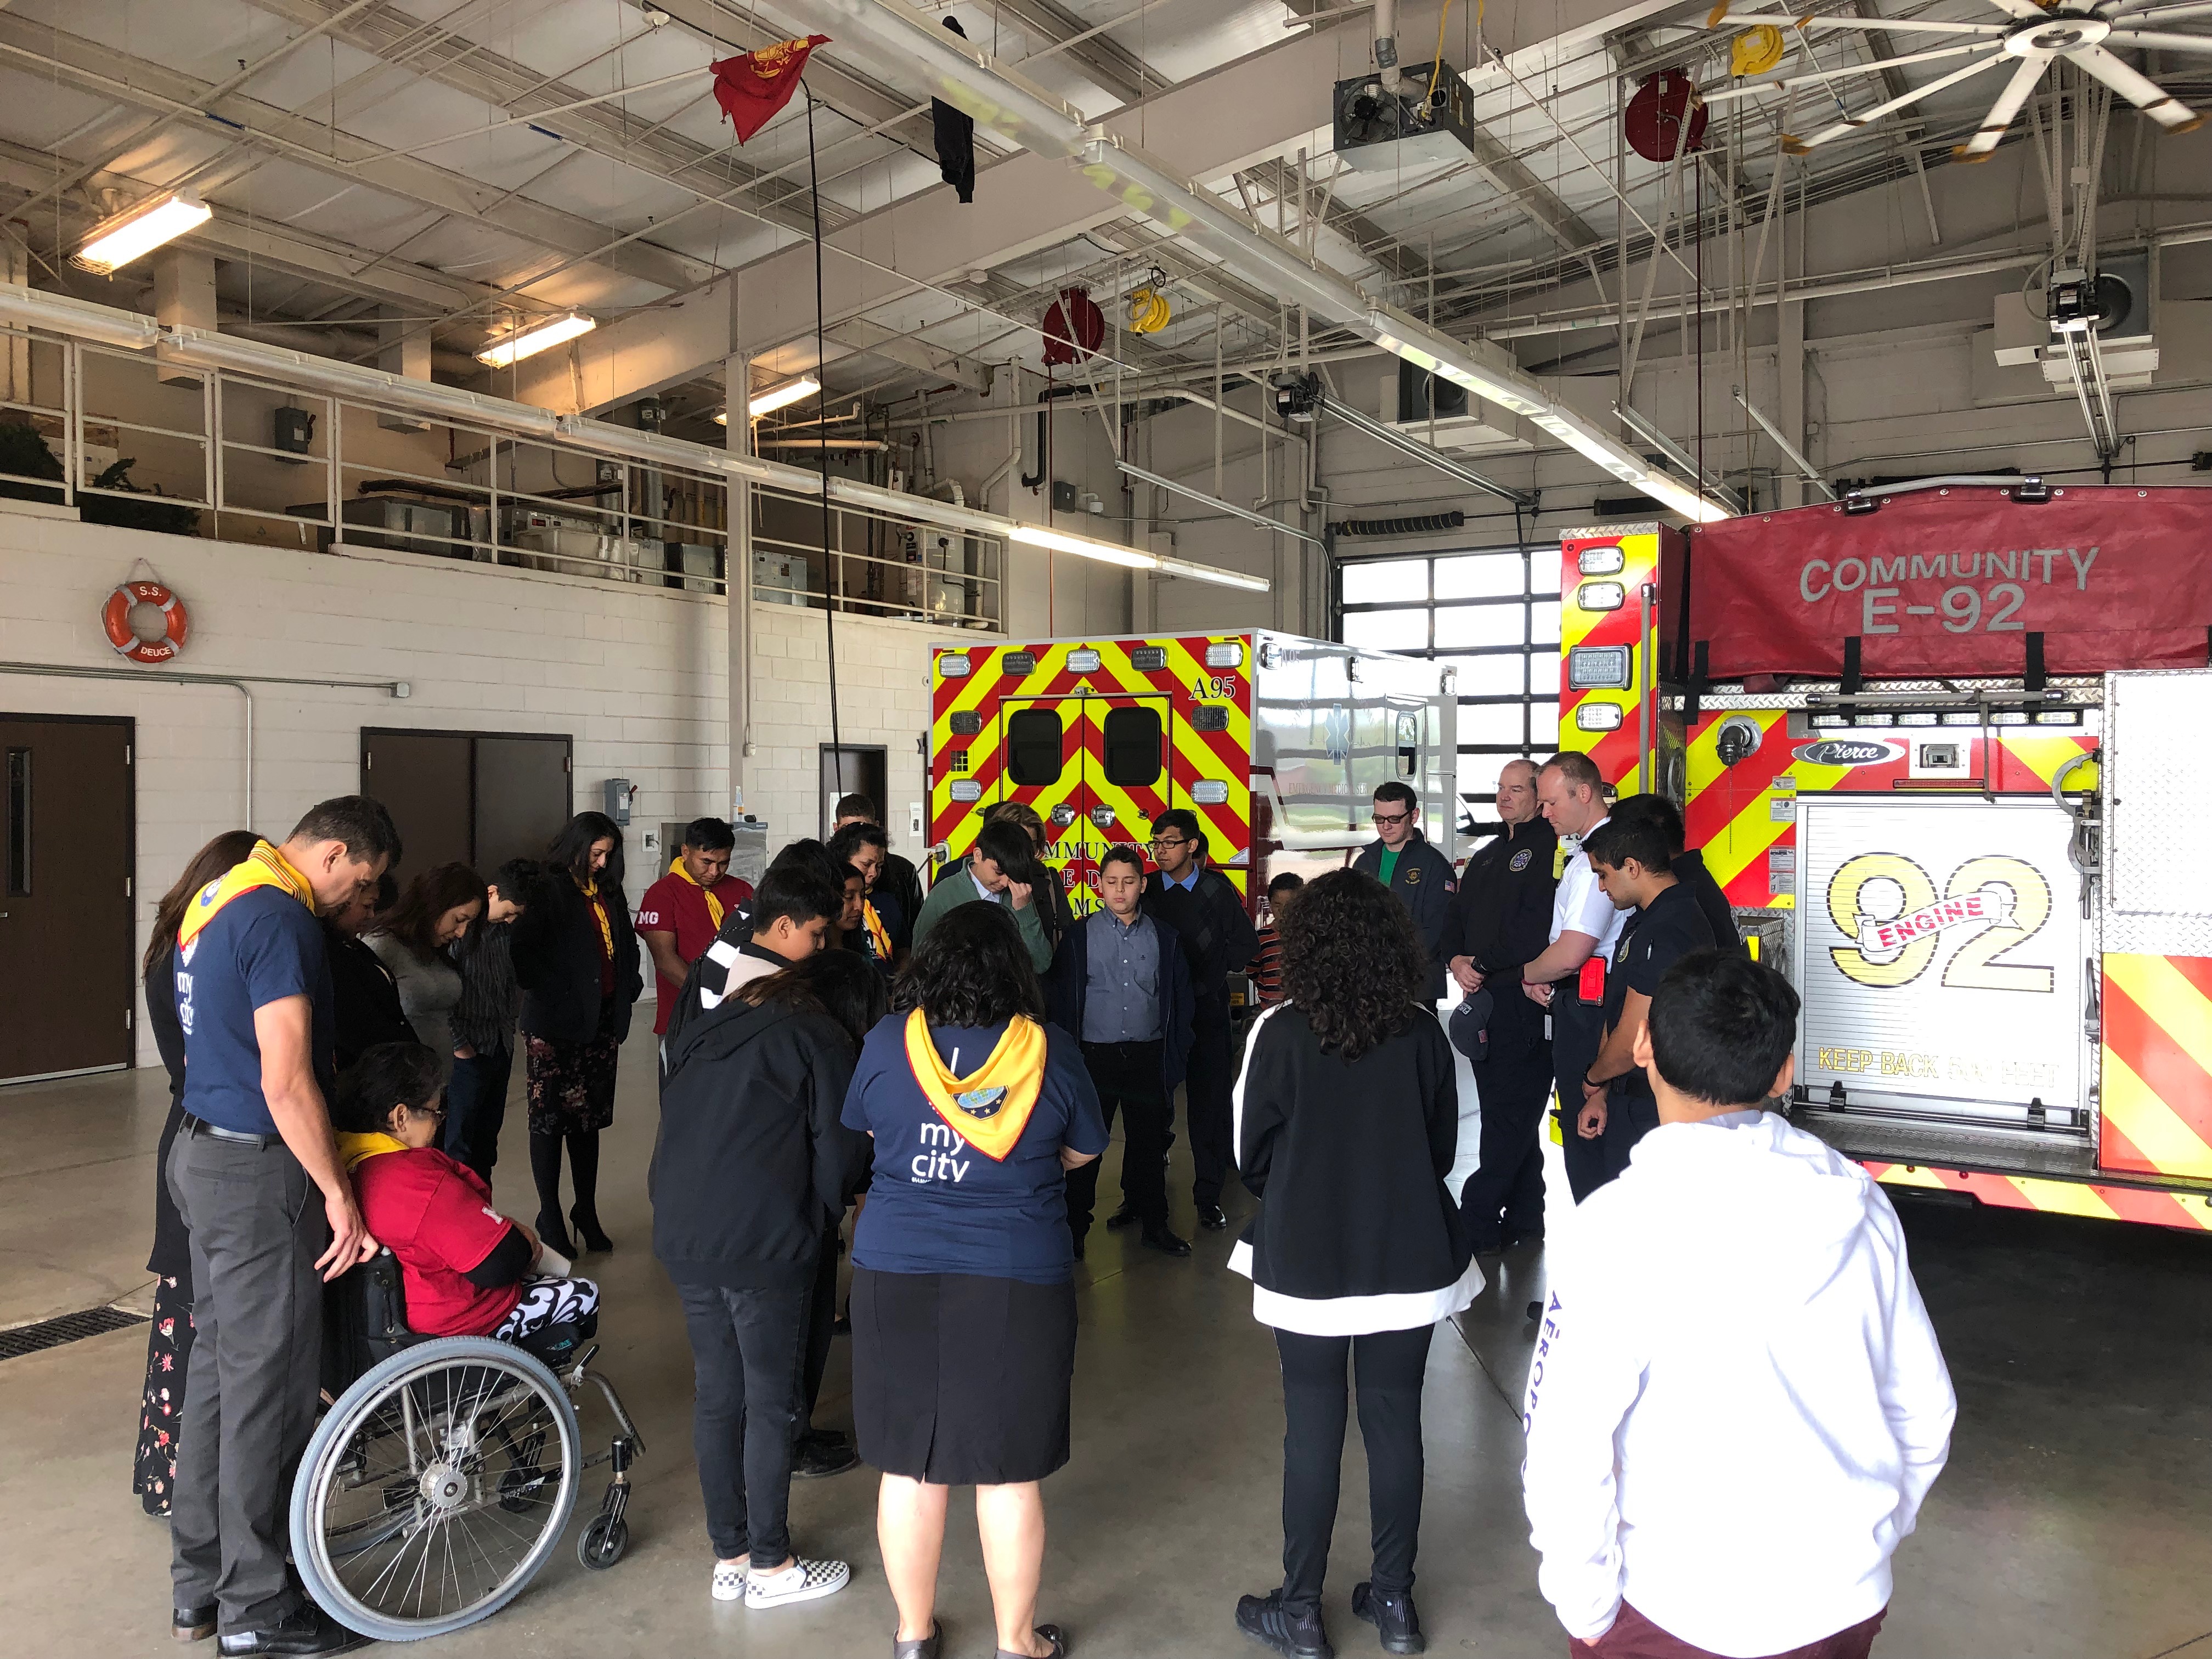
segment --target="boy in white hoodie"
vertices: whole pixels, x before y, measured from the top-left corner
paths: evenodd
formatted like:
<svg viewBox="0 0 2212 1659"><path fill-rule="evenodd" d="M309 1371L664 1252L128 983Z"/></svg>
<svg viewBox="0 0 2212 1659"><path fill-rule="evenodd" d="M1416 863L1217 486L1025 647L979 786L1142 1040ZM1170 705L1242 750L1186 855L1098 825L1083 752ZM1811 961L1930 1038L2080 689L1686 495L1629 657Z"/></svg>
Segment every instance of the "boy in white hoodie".
<svg viewBox="0 0 2212 1659"><path fill-rule="evenodd" d="M1625 1175L1587 1199L1559 1242L1526 1399L1525 1503L1541 1560L1539 1582L1583 1659L1864 1659L1891 1595L1890 1559L1945 1462L1956 1401L1888 1199L1863 1170L1764 1106L1791 1088L1798 997L1778 974L1733 951L1704 951L1683 958L1662 981L1633 1052L1656 1095L1661 1126L1641 1141Z"/></svg>

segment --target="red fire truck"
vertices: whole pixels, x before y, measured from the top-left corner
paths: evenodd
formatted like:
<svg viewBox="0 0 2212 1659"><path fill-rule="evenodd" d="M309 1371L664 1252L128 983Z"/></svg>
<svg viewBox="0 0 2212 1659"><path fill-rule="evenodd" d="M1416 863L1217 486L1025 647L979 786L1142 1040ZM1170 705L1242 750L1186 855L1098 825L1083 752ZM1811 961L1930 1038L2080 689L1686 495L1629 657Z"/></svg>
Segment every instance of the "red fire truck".
<svg viewBox="0 0 2212 1659"><path fill-rule="evenodd" d="M1651 524L1571 531L1562 538L1562 744L1587 750L1620 793L1657 787L1684 803L1688 831L1760 948L1791 976L1803 1000L1794 1116L1889 1183L1954 1190L1989 1204L2212 1230L2212 887L2191 828L2212 823L2212 776L2202 752L2212 720L2212 490L1955 479L1677 532Z"/></svg>

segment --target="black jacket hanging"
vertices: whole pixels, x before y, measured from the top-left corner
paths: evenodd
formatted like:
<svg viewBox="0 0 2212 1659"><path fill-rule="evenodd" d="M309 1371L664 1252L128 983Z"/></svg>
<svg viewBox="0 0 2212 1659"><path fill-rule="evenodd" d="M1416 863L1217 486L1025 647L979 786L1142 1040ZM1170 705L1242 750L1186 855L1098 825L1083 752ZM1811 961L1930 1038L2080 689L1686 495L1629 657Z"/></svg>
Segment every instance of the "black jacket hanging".
<svg viewBox="0 0 2212 1659"><path fill-rule="evenodd" d="M973 119L939 100L932 99L932 110L935 147L944 181L955 186L961 204L972 204L975 173ZM954 16L945 16L943 26L965 40L965 32Z"/></svg>

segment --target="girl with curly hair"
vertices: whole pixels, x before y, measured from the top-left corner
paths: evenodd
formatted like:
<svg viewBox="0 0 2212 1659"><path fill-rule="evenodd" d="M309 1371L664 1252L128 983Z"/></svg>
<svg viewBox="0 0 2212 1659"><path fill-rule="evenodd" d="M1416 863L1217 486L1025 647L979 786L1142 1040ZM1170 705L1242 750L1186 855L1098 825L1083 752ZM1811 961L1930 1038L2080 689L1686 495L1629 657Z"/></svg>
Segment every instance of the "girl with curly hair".
<svg viewBox="0 0 2212 1659"><path fill-rule="evenodd" d="M1434 1324L1468 1306L1483 1285L1444 1179L1455 1159L1458 1114L1453 1052L1423 997L1429 957L1405 908L1372 877L1346 868L1310 882L1279 917L1284 999L1255 1023L1236 1099L1236 1141L1243 1182L1262 1202L1230 1262L1253 1280L1255 1318L1276 1330L1285 1396L1285 1578L1280 1589L1238 1601L1238 1627L1291 1659L1320 1659L1332 1652L1320 1611L1347 1419L1347 1365L1355 1364L1359 1421L1369 1463L1373 1568L1352 1595L1354 1614L1376 1626L1387 1652L1420 1653L1425 1644L1412 1595L1423 1489L1421 1387Z"/></svg>

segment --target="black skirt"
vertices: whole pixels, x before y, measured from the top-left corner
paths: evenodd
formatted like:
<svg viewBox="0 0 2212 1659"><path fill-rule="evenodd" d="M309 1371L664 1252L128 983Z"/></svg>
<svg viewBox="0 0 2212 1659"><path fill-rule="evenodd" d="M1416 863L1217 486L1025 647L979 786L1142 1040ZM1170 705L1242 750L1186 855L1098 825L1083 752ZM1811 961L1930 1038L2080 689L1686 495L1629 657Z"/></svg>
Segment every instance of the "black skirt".
<svg viewBox="0 0 2212 1659"><path fill-rule="evenodd" d="M850 1303L854 1336L854 1407L860 1456L879 1471L942 1486L1018 1484L1040 1480L1065 1465L1070 1455L1070 1399L1077 1325L1074 1286L974 1275L890 1273L855 1267Z"/></svg>

